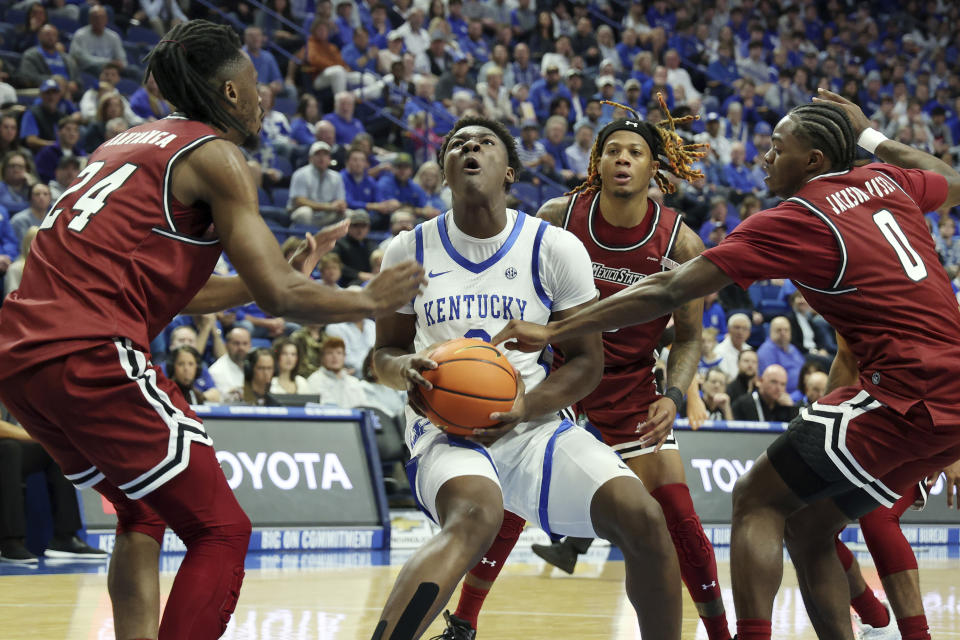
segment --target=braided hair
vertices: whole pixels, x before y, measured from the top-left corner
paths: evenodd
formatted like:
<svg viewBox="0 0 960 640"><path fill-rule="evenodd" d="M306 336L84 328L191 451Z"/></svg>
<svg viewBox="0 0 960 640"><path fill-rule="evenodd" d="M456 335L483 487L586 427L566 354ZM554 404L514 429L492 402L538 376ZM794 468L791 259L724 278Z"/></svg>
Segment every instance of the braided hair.
<svg viewBox="0 0 960 640"><path fill-rule="evenodd" d="M601 102L631 112L637 121L616 121L608 125L599 133L591 151L588 168L588 177L581 185L570 191L567 195L589 190L600 190L602 186L599 168L603 145L608 137L617 130L632 130L642 136L649 146L653 158L657 160L665 159L668 172L686 181L690 181L703 177L703 173L692 167L696 160L705 156L708 145L704 143L686 144L683 139L676 131L676 124L684 124L700 117L692 115L676 118L671 115L662 95L658 91L657 96L661 108L666 115L666 119L656 124L644 121L635 110L627 106L605 100ZM668 180L662 169L655 173L654 178L658 187L666 194L676 192L676 187ZM625 122L629 122L632 128L628 129L624 126Z"/></svg>
<svg viewBox="0 0 960 640"><path fill-rule="evenodd" d="M247 136L250 132L234 113L222 91L225 71L242 63L243 59L239 37L230 27L199 19L183 23L172 28L144 59L146 64L145 79L152 74L162 95L188 118L208 123L222 130L233 128Z"/></svg>
<svg viewBox="0 0 960 640"><path fill-rule="evenodd" d="M813 148L822 151L831 163L831 170L838 171L849 169L853 165L857 152L856 139L850 119L841 107L830 103L818 102L798 106L789 111L788 115L795 124L792 132L796 137L805 141Z"/></svg>

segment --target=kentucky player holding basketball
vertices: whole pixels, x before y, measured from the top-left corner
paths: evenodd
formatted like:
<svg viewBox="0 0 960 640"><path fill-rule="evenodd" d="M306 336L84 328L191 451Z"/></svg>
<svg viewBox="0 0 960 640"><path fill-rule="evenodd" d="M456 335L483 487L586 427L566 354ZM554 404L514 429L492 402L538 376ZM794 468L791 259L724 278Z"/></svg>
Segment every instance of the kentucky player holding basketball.
<svg viewBox="0 0 960 640"><path fill-rule="evenodd" d="M499 530L505 507L555 534L608 538L625 552L628 596L636 609L644 639L679 638L681 608L677 562L660 508L633 473L604 444L556 414L588 393L600 380L602 350L599 332L556 343L566 354L566 363L547 376L539 353L511 353L509 358L524 380L512 411L494 415L503 425L470 441L445 434L408 407L406 441L411 451L412 489L426 512L441 525L441 532L422 547L403 567L372 637L377 640L404 640L418 637L438 613L463 575L480 560ZM488 338L514 317L541 324L572 315L595 299L589 257L581 244L568 232L505 207L505 194L520 167L513 140L502 124L482 118L464 118L456 124L439 151L441 166L453 195L453 209L392 241L383 262L387 266L415 256L431 277L428 289L393 316L378 320L375 362L382 382L399 389L430 387L419 372L436 366L429 358L434 343L463 336Z"/></svg>
<svg viewBox="0 0 960 640"><path fill-rule="evenodd" d="M731 569L740 640L769 640L773 603L782 575L782 541L786 540L817 636L851 640L848 587L834 547L833 532L880 505L889 507L915 483L960 458L960 311L924 220L924 212L960 204L960 174L936 157L886 138L873 129L858 106L823 89L817 102L792 109L775 127L772 147L764 157L770 191L786 199L781 205L745 220L724 242L676 270L654 275L570 318L548 327L514 323L493 340L516 340L515 347L535 350L555 340L648 321L690 300L736 282L743 287L758 279L791 278L802 288L808 301L837 331L845 343L833 366L829 393L800 414L739 482L734 492ZM857 144L886 162L853 167ZM926 630L910 623L900 627L906 640L930 638ZM853 385L844 380L844 362L855 362L858 377Z"/></svg>

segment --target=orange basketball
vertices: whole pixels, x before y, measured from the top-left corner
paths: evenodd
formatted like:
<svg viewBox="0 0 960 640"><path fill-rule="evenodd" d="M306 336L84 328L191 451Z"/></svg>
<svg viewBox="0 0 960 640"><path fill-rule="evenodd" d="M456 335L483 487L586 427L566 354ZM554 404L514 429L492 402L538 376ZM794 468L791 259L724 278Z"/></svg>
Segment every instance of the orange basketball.
<svg viewBox="0 0 960 640"><path fill-rule="evenodd" d="M427 419L440 428L455 435L471 435L474 429L490 427L498 423L488 417L491 413L508 411L512 408L517 391L517 374L511 363L495 346L478 339L460 338L443 343L431 357L438 365L436 369L423 371L423 375L434 387L430 390L420 390Z"/></svg>

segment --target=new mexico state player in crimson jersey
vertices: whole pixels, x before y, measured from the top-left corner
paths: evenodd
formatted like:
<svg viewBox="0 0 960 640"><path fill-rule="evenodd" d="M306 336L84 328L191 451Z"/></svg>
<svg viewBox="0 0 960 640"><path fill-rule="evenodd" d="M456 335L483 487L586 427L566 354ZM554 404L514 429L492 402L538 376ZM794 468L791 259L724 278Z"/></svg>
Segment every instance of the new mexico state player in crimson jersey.
<svg viewBox="0 0 960 640"><path fill-rule="evenodd" d="M793 278L807 299L835 328L844 341L833 368L829 393L801 414L744 476L734 491L731 569L740 640L770 638L772 608L782 572L782 543L786 539L813 625L821 637L852 639L847 586L831 535L847 523L881 505L889 507L899 498L898 491L960 459L960 311L923 219L924 212L960 203L960 175L947 164L923 152L882 137L855 104L824 90L815 103L794 108L775 127L772 147L764 157L770 191L786 199L781 205L745 220L724 242L678 269L646 278L624 291L562 321L539 328L514 322L492 340L512 340L513 348L535 349L556 339L648 321L684 303L735 282L743 286L762 278ZM853 168L857 143L885 162ZM840 387L851 368L859 372L855 384ZM905 639L928 637L923 630L908 629Z"/></svg>
<svg viewBox="0 0 960 640"><path fill-rule="evenodd" d="M101 146L46 216L31 249L20 288L5 300L0 316L0 400L57 461L65 475L80 487L92 486L114 504L118 518L117 538L108 581L118 639L200 640L220 637L238 599L251 525L227 485L203 426L174 384L150 360L149 343L177 313L207 313L255 301L268 312L313 323L337 322L390 313L418 293L424 272L412 261L374 279L363 292L341 292L314 282L285 263L276 241L259 216L255 187L237 144L259 131L262 117L254 68L232 29L199 20L175 26L149 56L148 66L165 98L180 108L180 114L132 129ZM187 552L172 588L159 629L158 554L166 523L185 541ZM209 277L221 251L225 249L241 277ZM342 226L317 241L307 268L346 230Z"/></svg>
<svg viewBox="0 0 960 640"><path fill-rule="evenodd" d="M695 376L701 353L702 303L698 298L674 311L676 338L670 353L666 378L667 396L658 394L654 379L655 352L671 314L667 313L646 323L603 334L604 368L600 384L577 405L611 448L617 452L661 506L679 559L681 574L711 640L730 639L712 547L694 510L677 444L671 430L683 393ZM659 126L634 118L612 122L599 132L591 156L589 179L575 194L546 202L537 215L574 233L585 246L591 259L595 283L603 300L648 276L693 259L704 250L697 234L683 224L679 214L647 197L651 179L666 193L675 189L665 176L668 170L684 180L701 176L689 167L698 154L698 146L686 146L673 130L673 118ZM522 530L508 514L494 544L468 576L455 617L475 625L478 607ZM590 540L571 538L536 552L571 573L577 556L589 546ZM653 440L639 430L661 429L662 435Z"/></svg>

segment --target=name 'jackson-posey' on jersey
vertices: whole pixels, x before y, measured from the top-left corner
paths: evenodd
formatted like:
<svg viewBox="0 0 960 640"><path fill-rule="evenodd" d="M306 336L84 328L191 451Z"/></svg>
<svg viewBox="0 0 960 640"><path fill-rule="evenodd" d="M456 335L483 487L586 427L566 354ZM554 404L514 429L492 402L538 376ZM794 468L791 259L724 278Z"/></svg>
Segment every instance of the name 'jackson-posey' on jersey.
<svg viewBox="0 0 960 640"><path fill-rule="evenodd" d="M488 340L514 318L546 325L552 312L564 310L592 300L595 296L589 258L582 244L571 234L546 222L508 209L504 231L491 238L480 239L468 236L458 229L450 212L422 224L412 231L401 233L389 244L383 262L383 268L414 258L422 264L429 278L429 285L408 305L398 312L417 316L414 350L419 351L434 343L462 337L471 337ZM507 351L507 357L522 376L528 390L540 382L547 374L538 354Z"/></svg>
<svg viewBox="0 0 960 640"><path fill-rule="evenodd" d="M20 287L5 300L0 313L0 354L7 372L49 360L118 337L127 338L145 352L151 341L206 283L222 251L208 207L182 205L171 195L170 180L174 163L185 154L218 136L208 125L173 115L164 119L135 127L98 148L75 180L52 206L35 238Z"/></svg>

